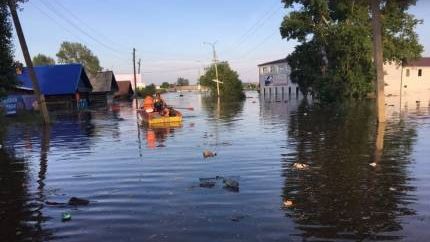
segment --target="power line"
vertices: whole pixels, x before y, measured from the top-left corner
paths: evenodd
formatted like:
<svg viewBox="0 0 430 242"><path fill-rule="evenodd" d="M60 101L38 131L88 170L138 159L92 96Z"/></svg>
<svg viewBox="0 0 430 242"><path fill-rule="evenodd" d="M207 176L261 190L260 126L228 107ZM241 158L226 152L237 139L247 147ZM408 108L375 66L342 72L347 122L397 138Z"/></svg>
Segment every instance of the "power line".
<svg viewBox="0 0 430 242"><path fill-rule="evenodd" d="M269 40L277 33L277 30L274 31L269 34L269 35L256 45L252 48L248 50L250 51L245 52L239 59L242 59L248 56L252 53L254 52Z"/></svg>
<svg viewBox="0 0 430 242"><path fill-rule="evenodd" d="M68 23L72 26L77 30L95 42L96 42L107 49L112 51L113 52L117 53L122 54L121 52L99 40L90 34L86 31L81 28L71 20L64 15L59 12L54 6L47 2L45 2L42 0L39 1L49 10L60 18Z"/></svg>
<svg viewBox="0 0 430 242"><path fill-rule="evenodd" d="M65 11L76 20L86 27L93 33L95 33L101 37L102 39L107 40L113 44L117 45L116 46L120 45L121 46L125 49L131 49L131 47L126 46L121 43L114 41L107 36L102 33L89 25L86 21L84 21L77 16L70 10L63 5L60 1L53 1L53 3L54 3Z"/></svg>

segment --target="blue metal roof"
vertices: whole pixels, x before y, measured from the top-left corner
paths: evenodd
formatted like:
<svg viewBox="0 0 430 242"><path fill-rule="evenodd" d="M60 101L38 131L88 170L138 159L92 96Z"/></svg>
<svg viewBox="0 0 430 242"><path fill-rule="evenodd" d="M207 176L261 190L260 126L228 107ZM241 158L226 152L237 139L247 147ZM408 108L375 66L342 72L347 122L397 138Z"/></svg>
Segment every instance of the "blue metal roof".
<svg viewBox="0 0 430 242"><path fill-rule="evenodd" d="M80 85L85 87L91 90L92 88L91 84L88 78L82 65L80 64L59 64L61 65L56 65L38 66L34 67L41 91L45 95L60 95L73 94L77 92ZM18 75L18 79L21 83L20 82L20 86L27 88L32 88L32 84L31 80L29 76L28 68L24 68L21 75Z"/></svg>

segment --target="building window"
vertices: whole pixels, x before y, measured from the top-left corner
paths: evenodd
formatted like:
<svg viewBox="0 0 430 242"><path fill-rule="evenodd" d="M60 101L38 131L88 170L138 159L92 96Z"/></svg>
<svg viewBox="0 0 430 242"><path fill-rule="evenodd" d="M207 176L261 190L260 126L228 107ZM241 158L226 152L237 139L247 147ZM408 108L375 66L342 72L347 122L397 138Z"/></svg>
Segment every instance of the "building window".
<svg viewBox="0 0 430 242"><path fill-rule="evenodd" d="M279 65L278 69L279 67L279 72L282 73L286 71L286 69L285 65Z"/></svg>
<svg viewBox="0 0 430 242"><path fill-rule="evenodd" d="M410 75L410 69L406 69L406 77L409 77Z"/></svg>
<svg viewBox="0 0 430 242"><path fill-rule="evenodd" d="M271 74L272 73L276 73L276 67L275 66L271 66L270 69Z"/></svg>
<svg viewBox="0 0 430 242"><path fill-rule="evenodd" d="M263 67L262 70L263 74L269 73L267 72L269 71L268 67Z"/></svg>
<svg viewBox="0 0 430 242"><path fill-rule="evenodd" d="M418 76L421 77L422 75L422 69L419 69L418 72Z"/></svg>

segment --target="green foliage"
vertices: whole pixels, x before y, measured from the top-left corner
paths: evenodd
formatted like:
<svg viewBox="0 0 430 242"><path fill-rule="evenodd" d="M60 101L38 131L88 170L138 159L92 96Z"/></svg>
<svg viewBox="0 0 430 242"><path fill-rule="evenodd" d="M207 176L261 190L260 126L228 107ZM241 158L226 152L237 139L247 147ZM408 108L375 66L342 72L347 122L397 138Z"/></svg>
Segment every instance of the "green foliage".
<svg viewBox="0 0 430 242"><path fill-rule="evenodd" d="M16 85L16 77L15 66L13 58L13 54L12 33L11 23L9 17L9 13L6 1L0 1L0 98L4 97L8 89Z"/></svg>
<svg viewBox="0 0 430 242"><path fill-rule="evenodd" d="M39 55L34 56L32 61L34 66L45 65L55 65L55 60L52 58L43 54L37 54Z"/></svg>
<svg viewBox="0 0 430 242"><path fill-rule="evenodd" d="M156 87L154 84L150 84L144 88L137 88L136 91L137 96L142 97L151 96L155 94L157 92Z"/></svg>
<svg viewBox="0 0 430 242"><path fill-rule="evenodd" d="M167 82L163 82L160 87L161 88L166 89L170 87L170 84Z"/></svg>
<svg viewBox="0 0 430 242"><path fill-rule="evenodd" d="M375 78L375 71L372 60L373 54L371 18L369 8L369 2L364 0L358 1L341 0L337 1L321 0L316 1L296 0L283 0L285 7L292 10L284 19L281 25L280 31L283 38L296 40L300 43L292 54L287 57L290 66L292 71L291 76L292 81L299 84L301 91L305 93L312 92L323 101L339 101L349 97L361 98L373 91L373 82ZM415 32L415 28L421 21L416 19L411 15L407 13L408 8L416 2L411 0L397 0L395 1L383 1L382 7L384 55L384 60L398 62L419 57L423 49L418 42L418 38Z"/></svg>
<svg viewBox="0 0 430 242"><path fill-rule="evenodd" d="M177 80L177 85L180 86L188 86L189 84L189 80L181 77L180 76Z"/></svg>
<svg viewBox="0 0 430 242"><path fill-rule="evenodd" d="M232 70L227 62L222 62L218 64L218 68L219 80L224 83L219 85L220 87L220 95L225 99L236 99L240 100L245 98L245 93L244 95L242 83L237 72ZM204 75L200 77L199 82L202 86L208 87L213 95L217 94L216 84L217 83L213 81L216 79L215 69L215 65L211 65L206 71Z"/></svg>
<svg viewBox="0 0 430 242"><path fill-rule="evenodd" d="M91 50L86 47L86 46L79 43L69 42L66 41L61 44L59 52L56 54L59 63L81 63L89 73L94 74L102 70L101 66L100 66L98 57L93 54Z"/></svg>

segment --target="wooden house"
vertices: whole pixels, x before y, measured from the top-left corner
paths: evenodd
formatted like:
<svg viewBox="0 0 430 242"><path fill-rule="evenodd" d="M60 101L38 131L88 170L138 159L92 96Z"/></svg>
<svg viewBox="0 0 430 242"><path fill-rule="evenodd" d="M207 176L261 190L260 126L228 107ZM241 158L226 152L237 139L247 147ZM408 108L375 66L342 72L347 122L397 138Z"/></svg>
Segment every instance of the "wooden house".
<svg viewBox="0 0 430 242"><path fill-rule="evenodd" d="M59 65L51 65L34 67L41 91L44 95L49 110L78 110L86 108L89 103L89 96L92 90L92 86L86 73L82 65L80 64L63 64ZM29 74L28 69L24 68L21 74L18 75L18 79L22 88L32 88L32 83Z"/></svg>
<svg viewBox="0 0 430 242"><path fill-rule="evenodd" d="M90 97L90 106L100 106L104 107L112 104L113 96L119 89L114 73L111 71L107 71L103 72L99 72L95 75L90 75L90 81L93 88Z"/></svg>
<svg viewBox="0 0 430 242"><path fill-rule="evenodd" d="M134 92L132 86L131 81L117 81L119 89L115 94L114 96L116 99L125 100L131 100L134 94Z"/></svg>

